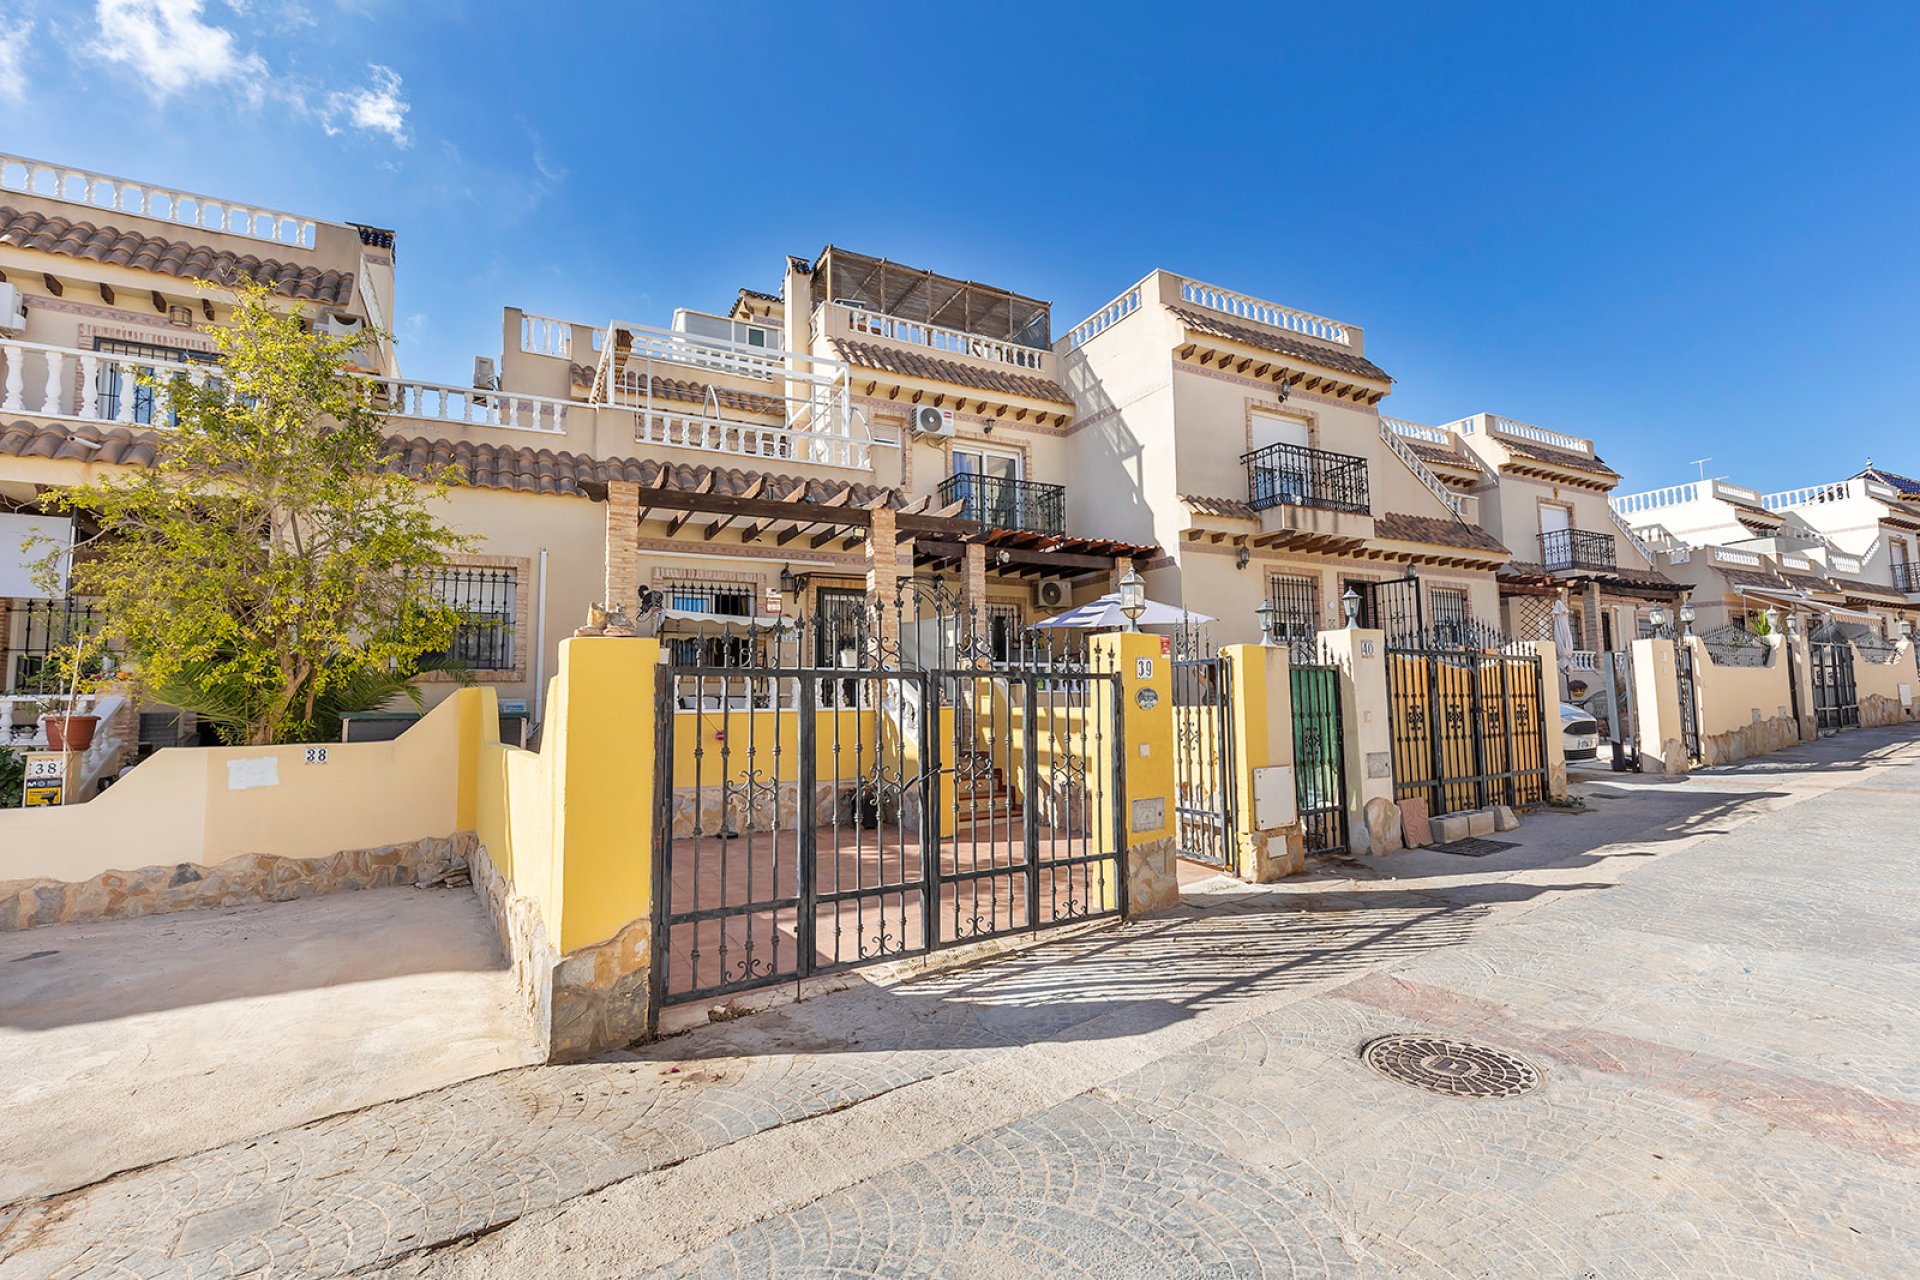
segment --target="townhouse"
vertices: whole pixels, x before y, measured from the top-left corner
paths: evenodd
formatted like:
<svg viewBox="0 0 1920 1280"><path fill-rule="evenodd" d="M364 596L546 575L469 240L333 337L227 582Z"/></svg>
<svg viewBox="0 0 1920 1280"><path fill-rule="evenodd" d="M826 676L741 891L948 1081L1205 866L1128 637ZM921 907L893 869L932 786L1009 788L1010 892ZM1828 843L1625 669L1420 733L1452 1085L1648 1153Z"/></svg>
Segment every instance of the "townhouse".
<svg viewBox="0 0 1920 1280"><path fill-rule="evenodd" d="M1688 586L1699 631L1766 627L1768 614L1845 627L1851 635L1892 640L1910 630L1916 614L1907 594L1895 585L1887 538L1904 542L1914 530L1893 486L1861 476L1839 485L1769 495L1716 478L1615 497L1615 510L1665 561L1665 571ZM1810 513L1836 531L1832 536L1809 518Z"/></svg>
<svg viewBox="0 0 1920 1280"><path fill-rule="evenodd" d="M1362 624L1418 629L1423 618L1439 625L1497 624L1499 600L1495 571L1511 558L1505 545L1472 520L1470 508L1381 417L1378 406L1393 388L1389 374L1367 357L1362 328L1163 271L1154 271L1054 344L1077 409L1067 450L1078 493L1069 495L1069 520L1090 533L1163 548L1145 571L1150 595L1217 618L1213 634L1223 642L1258 639L1265 604L1276 636L1307 654L1317 631L1344 626L1349 592Z"/></svg>

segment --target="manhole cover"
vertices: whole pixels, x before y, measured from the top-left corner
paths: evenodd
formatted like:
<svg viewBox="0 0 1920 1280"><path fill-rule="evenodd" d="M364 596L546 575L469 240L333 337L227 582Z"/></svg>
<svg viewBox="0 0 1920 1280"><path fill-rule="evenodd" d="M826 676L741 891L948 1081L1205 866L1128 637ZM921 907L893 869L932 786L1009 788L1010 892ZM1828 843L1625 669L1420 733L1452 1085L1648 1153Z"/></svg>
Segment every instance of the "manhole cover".
<svg viewBox="0 0 1920 1280"><path fill-rule="evenodd" d="M1391 1079L1446 1096L1469 1098L1495 1098L1515 1096L1535 1089L1542 1079L1540 1070L1519 1056L1481 1045L1418 1035L1394 1035L1372 1040L1360 1053L1366 1064Z"/></svg>
<svg viewBox="0 0 1920 1280"><path fill-rule="evenodd" d="M1467 837L1448 843L1430 845L1431 851L1460 856L1481 857L1518 847L1514 842L1500 841L1478 837Z"/></svg>

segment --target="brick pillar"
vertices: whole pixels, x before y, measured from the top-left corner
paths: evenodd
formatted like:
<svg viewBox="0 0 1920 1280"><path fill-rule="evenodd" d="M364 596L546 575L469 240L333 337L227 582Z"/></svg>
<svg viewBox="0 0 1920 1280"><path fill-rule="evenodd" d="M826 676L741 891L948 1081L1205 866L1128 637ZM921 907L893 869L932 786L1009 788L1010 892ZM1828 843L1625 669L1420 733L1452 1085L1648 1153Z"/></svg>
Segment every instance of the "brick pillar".
<svg viewBox="0 0 1920 1280"><path fill-rule="evenodd" d="M986 632L985 612L986 600L986 549L983 544L968 543L963 549L964 607L967 618L967 629L973 637L984 639Z"/></svg>
<svg viewBox="0 0 1920 1280"><path fill-rule="evenodd" d="M895 607L899 579L910 574L912 551L911 543L902 544L897 541L897 516L890 507L873 510L866 548L867 560L867 588L869 603L877 617L877 639L884 653L897 655L899 643L899 617ZM904 556L909 572L903 574L900 567Z"/></svg>
<svg viewBox="0 0 1920 1280"><path fill-rule="evenodd" d="M1603 632L1601 592L1598 582L1588 582L1585 594L1586 605L1583 611L1585 623L1585 634L1581 647L1589 651L1596 652L1603 650Z"/></svg>
<svg viewBox="0 0 1920 1280"><path fill-rule="evenodd" d="M1120 581L1129 573L1133 571L1134 563L1131 557L1121 556L1115 558L1109 577L1109 592L1118 592Z"/></svg>
<svg viewBox="0 0 1920 1280"><path fill-rule="evenodd" d="M631 619L637 609L639 584L639 558L638 545L640 508L637 484L616 481L609 483L605 531L604 570L604 603L609 610L618 610Z"/></svg>

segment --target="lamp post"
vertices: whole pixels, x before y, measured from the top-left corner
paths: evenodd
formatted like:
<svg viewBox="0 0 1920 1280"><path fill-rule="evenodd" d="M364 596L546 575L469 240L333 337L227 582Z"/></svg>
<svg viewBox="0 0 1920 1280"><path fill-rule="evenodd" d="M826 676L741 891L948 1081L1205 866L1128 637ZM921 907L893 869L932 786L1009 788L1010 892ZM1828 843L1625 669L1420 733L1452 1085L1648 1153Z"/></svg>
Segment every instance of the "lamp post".
<svg viewBox="0 0 1920 1280"><path fill-rule="evenodd" d="M1146 603L1144 579L1131 567L1118 583L1119 605L1121 612L1128 618L1128 631L1138 631L1137 620L1145 610Z"/></svg>
<svg viewBox="0 0 1920 1280"><path fill-rule="evenodd" d="M1656 603L1649 611L1649 621L1656 637L1668 638L1668 616L1665 609Z"/></svg>
<svg viewBox="0 0 1920 1280"><path fill-rule="evenodd" d="M1361 601L1357 591L1350 585L1342 595L1341 599L1346 618L1346 628L1354 628L1357 624Z"/></svg>
<svg viewBox="0 0 1920 1280"><path fill-rule="evenodd" d="M1685 634L1690 636L1696 616L1696 610L1689 600L1685 600L1681 605L1678 611L1678 617Z"/></svg>
<svg viewBox="0 0 1920 1280"><path fill-rule="evenodd" d="M1255 610L1261 629L1261 645L1271 646L1277 643L1275 628L1279 612L1276 606L1268 598Z"/></svg>

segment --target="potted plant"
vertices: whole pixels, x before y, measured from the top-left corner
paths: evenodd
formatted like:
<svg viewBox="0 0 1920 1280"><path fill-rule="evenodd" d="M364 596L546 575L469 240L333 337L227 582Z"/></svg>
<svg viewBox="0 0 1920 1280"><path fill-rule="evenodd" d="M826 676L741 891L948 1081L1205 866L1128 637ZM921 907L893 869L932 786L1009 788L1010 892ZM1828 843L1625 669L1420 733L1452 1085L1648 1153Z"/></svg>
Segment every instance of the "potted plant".
<svg viewBox="0 0 1920 1280"><path fill-rule="evenodd" d="M57 751L85 751L92 745L99 723L99 717L91 713L94 691L102 681L100 663L104 650L98 637L81 634L60 652L58 664L66 677L66 700L62 706L55 707L41 719L50 749ZM95 668L94 674L87 674L90 662Z"/></svg>

